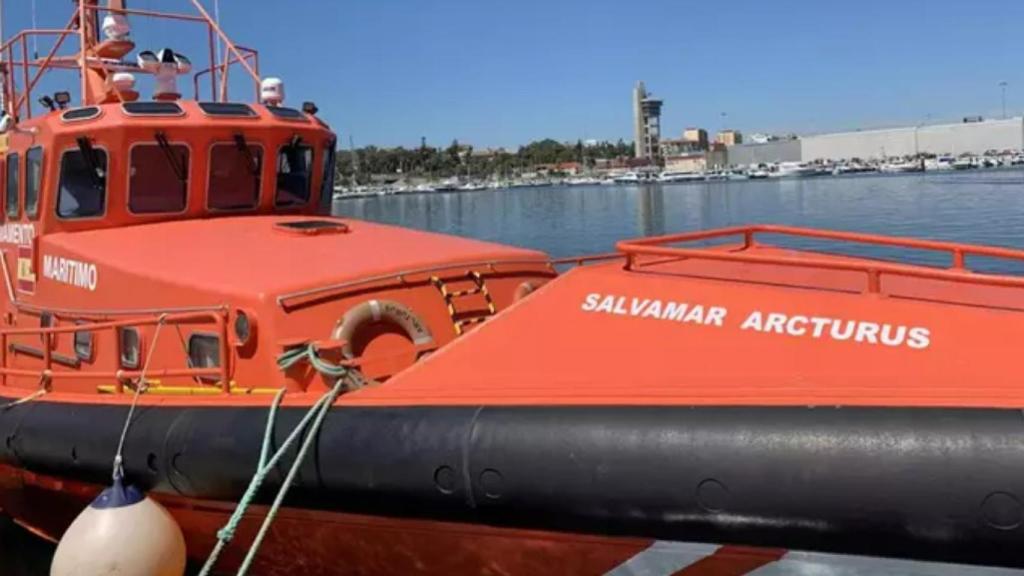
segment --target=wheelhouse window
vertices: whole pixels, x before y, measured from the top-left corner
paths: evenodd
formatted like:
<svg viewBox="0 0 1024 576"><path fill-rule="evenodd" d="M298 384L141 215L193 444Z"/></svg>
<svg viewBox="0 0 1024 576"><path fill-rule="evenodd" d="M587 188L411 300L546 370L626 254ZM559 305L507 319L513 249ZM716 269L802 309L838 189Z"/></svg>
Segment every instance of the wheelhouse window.
<svg viewBox="0 0 1024 576"><path fill-rule="evenodd" d="M276 206L292 206L305 204L309 201L311 189L312 148L297 142L293 142L281 148L278 157L278 167L275 201Z"/></svg>
<svg viewBox="0 0 1024 576"><path fill-rule="evenodd" d="M183 144L169 144L165 138L158 136L158 142L154 144L143 144L132 147L130 155L129 211L136 214L163 213L178 213L184 211L186 206L189 163L189 148Z"/></svg>
<svg viewBox="0 0 1024 576"><path fill-rule="evenodd" d="M34 218L38 216L39 197L42 175L43 151L42 147L38 146L29 149L26 154L26 179L25 210L27 217Z"/></svg>
<svg viewBox="0 0 1024 576"><path fill-rule="evenodd" d="M6 168L7 172L5 201L6 205L6 213L8 217L14 218L18 217L20 212L19 199L19 154L8 154L6 161Z"/></svg>
<svg viewBox="0 0 1024 576"><path fill-rule="evenodd" d="M107 168L108 159L106 151L91 146L87 139L83 138L79 140L78 148L65 151L62 156L57 207L57 215L62 218L83 218L101 216L105 211Z"/></svg>
<svg viewBox="0 0 1024 576"><path fill-rule="evenodd" d="M208 208L219 210L238 210L255 208L259 201L263 160L263 149L257 145L249 144L239 135L234 143L217 143L212 146L210 156L210 170L208 190Z"/></svg>
<svg viewBox="0 0 1024 576"><path fill-rule="evenodd" d="M336 145L334 141L329 141L325 146L322 156L321 206L328 210L332 202L335 174L335 151Z"/></svg>

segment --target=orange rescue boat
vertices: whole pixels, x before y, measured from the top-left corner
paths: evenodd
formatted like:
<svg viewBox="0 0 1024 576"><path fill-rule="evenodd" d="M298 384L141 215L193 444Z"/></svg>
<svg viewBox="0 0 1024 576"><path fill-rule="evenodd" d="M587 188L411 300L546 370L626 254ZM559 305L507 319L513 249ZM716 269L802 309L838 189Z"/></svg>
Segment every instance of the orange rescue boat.
<svg viewBox="0 0 1024 576"><path fill-rule="evenodd" d="M1024 400L1014 361L1024 305L1024 279L969 271L972 256L1024 260L1017 250L769 226L753 226L622 242L617 253L578 259L578 267L555 279L559 262L533 251L329 216L336 137L311 105L284 107L283 83L260 76L257 52L233 44L196 0L194 16L127 9L121 1L80 0L65 30L26 31L3 43L4 104L0 353L0 509L40 536L57 540L78 512L108 483L113 466L167 507L184 533L189 556L198 564L208 557L255 473L265 447L287 446L216 565L222 571L239 566L281 487L290 489L256 558L255 574L365 574L778 574L827 566L852 573L1015 573L1024 566L1021 554ZM182 99L175 79L192 71L190 59L170 49L140 52L134 62L128 17L185 19L205 28L211 41L210 66L194 75L195 99ZM785 235L949 253L950 267L936 268L784 248L770 240ZM32 90L44 72L76 70L81 80L80 106L65 92L42 98L43 114L33 114ZM254 104L229 99L227 70L240 68L253 83ZM55 47L41 60L30 60L25 45L32 36L52 36ZM154 100L140 100L133 75L153 75ZM311 439L304 459L287 438ZM59 52L68 37L81 44L71 57ZM223 61L212 56L216 40L228 47ZM210 85L209 100L198 99L202 80Z"/></svg>

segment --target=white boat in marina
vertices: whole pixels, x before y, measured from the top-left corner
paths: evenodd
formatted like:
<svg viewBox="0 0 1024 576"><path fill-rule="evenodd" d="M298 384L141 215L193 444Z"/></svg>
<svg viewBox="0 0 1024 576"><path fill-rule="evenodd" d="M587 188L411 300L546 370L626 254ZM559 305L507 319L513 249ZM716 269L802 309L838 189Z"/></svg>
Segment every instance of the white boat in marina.
<svg viewBox="0 0 1024 576"><path fill-rule="evenodd" d="M601 184L601 180L595 177L574 177L576 178L571 178L565 181L565 184L569 186L584 186L597 185Z"/></svg>
<svg viewBox="0 0 1024 576"><path fill-rule="evenodd" d="M623 184L639 184L650 183L656 181L656 177L653 173L645 172L629 172L615 178L615 182Z"/></svg>
<svg viewBox="0 0 1024 576"><path fill-rule="evenodd" d="M879 171L877 167L871 165L858 163L842 163L835 166L832 172L832 174L837 176L875 172Z"/></svg>
<svg viewBox="0 0 1024 576"><path fill-rule="evenodd" d="M774 166L774 170L770 171L769 176L776 178L801 177L815 176L820 174L819 168L810 163L798 162L782 162Z"/></svg>
<svg viewBox="0 0 1024 576"><path fill-rule="evenodd" d="M694 172L665 171L658 175L657 180L664 183L681 182L704 181L704 175L700 173Z"/></svg>
<svg viewBox="0 0 1024 576"><path fill-rule="evenodd" d="M458 179L454 178L450 178L439 183L434 187L435 191L444 192L457 191L460 186Z"/></svg>
<svg viewBox="0 0 1024 576"><path fill-rule="evenodd" d="M979 165L977 158L970 156L963 156L956 159L952 164L952 168L956 170L964 170L977 168Z"/></svg>
<svg viewBox="0 0 1024 576"><path fill-rule="evenodd" d="M924 167L926 171L937 171L950 170L954 169L954 164L956 160L952 155L942 155L934 158L925 159L925 165Z"/></svg>
<svg viewBox="0 0 1024 576"><path fill-rule="evenodd" d="M881 167L881 171L885 173L907 173L920 172L924 170L924 167L922 162L918 160L898 160L885 163Z"/></svg>

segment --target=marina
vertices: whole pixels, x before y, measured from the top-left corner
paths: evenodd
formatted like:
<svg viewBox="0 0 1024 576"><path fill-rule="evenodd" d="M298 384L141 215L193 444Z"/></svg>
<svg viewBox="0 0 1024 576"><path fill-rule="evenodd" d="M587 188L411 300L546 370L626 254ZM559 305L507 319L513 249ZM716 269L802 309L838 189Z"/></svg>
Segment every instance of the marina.
<svg viewBox="0 0 1024 576"><path fill-rule="evenodd" d="M538 249L560 257L611 251L618 238L659 235L681 230L699 230L748 223L777 223L800 226L881 233L988 244L1011 247L1024 242L1024 170L1012 169L955 171L902 174L871 174L864 177L835 177L609 186L556 186L488 191L470 195L454 193L336 199L333 205L336 214L483 239ZM846 247L859 256L909 258L926 265L942 261L926 252L866 246ZM997 271L1024 271L1006 262L982 261ZM826 244L803 240L797 245L824 248Z"/></svg>
<svg viewBox="0 0 1024 576"><path fill-rule="evenodd" d="M370 185L351 187L339 186L334 189L333 198L338 200L373 196L419 194L438 192L475 192L486 190L559 186L628 185L651 183L695 183L773 178L800 178L824 176L864 176L869 175L949 171L954 170L1001 170L1024 166L1024 151L1005 151L986 155L938 156L911 158L892 158L885 160L860 160L833 162L796 162L764 163L741 168L703 172L682 172L667 170L622 171L590 176L563 176L555 175L525 179L494 179L463 182L456 178L437 183Z"/></svg>

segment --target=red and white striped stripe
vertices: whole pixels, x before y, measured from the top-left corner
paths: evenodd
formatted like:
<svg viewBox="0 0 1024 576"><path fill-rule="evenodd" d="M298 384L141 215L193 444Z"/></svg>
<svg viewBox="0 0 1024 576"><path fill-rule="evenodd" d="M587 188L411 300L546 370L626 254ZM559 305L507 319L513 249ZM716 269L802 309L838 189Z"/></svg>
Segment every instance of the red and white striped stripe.
<svg viewBox="0 0 1024 576"><path fill-rule="evenodd" d="M813 576L1024 576L1024 570L893 559L863 556L804 552L680 542L657 541L605 574L609 576L784 576L792 575Z"/></svg>

